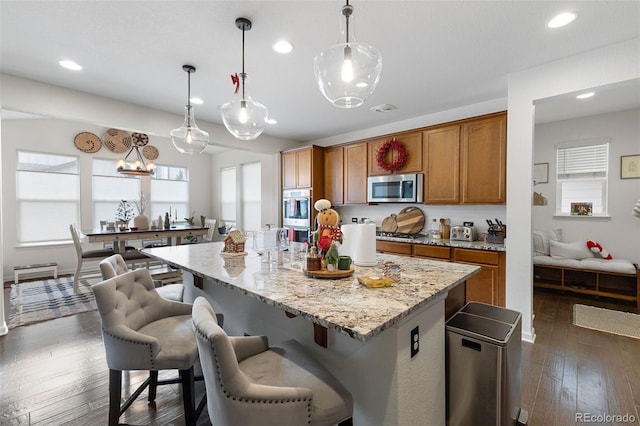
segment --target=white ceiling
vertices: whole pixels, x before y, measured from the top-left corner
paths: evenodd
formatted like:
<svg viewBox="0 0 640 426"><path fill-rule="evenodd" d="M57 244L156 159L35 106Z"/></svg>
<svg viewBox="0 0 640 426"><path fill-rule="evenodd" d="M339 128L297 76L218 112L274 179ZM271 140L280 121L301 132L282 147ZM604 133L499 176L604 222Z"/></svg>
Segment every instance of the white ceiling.
<svg viewBox="0 0 640 426"><path fill-rule="evenodd" d="M1 72L183 115L186 98L187 77L181 66L186 63L198 67L191 80L192 96L200 96L206 104L195 107L197 121L221 122L218 106L234 98L230 75L241 70L241 33L233 23L238 16L253 20L253 29L246 33L246 70L249 75L247 89L252 98L266 105L279 124L269 126L264 134L300 141L309 141L507 96L507 74L640 36L640 1L390 1L354 0L355 33L360 41L375 45L383 54L383 75L375 94L360 108L349 110L335 108L320 94L313 77L313 57L338 41L338 19L341 1L45 1L1 0ZM578 12L578 18L572 25L554 30L546 28L547 21L557 13L569 10ZM291 40L295 50L289 55L275 54L270 46L281 37ZM66 71L56 63L62 59L73 59L84 67L81 72ZM369 107L385 103L396 105L398 110L387 113L372 112Z"/></svg>

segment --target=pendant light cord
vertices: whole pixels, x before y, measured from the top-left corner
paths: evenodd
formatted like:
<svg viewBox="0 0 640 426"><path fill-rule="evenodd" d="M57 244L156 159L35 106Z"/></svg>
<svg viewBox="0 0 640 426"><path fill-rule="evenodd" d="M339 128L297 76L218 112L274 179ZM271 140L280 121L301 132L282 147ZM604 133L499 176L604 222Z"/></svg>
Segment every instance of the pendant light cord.
<svg viewBox="0 0 640 426"><path fill-rule="evenodd" d="M349 19L353 11L353 9L349 4L349 0L347 0L345 5L342 10L342 12L345 17L346 25L345 27L346 43L349 43L349 28L350 22L349 24Z"/></svg>
<svg viewBox="0 0 640 426"><path fill-rule="evenodd" d="M242 99L245 100L245 80L246 76L245 69L245 26L243 26L242 29L242 70L241 74L242 82Z"/></svg>

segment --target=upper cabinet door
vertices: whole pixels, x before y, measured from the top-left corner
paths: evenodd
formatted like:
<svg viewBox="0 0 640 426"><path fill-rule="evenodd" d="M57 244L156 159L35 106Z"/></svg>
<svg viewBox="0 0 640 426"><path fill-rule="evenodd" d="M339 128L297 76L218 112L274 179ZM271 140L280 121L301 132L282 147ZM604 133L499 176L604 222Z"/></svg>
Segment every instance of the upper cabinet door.
<svg viewBox="0 0 640 426"><path fill-rule="evenodd" d="M312 152L311 147L310 149L298 151L296 152L297 158L296 157L297 165L297 177L298 175L297 186L299 188L308 188L312 187Z"/></svg>
<svg viewBox="0 0 640 426"><path fill-rule="evenodd" d="M397 174L408 173L418 173L422 171L422 132L414 132L395 135L390 135L387 137L378 139L368 142L369 157L368 164L368 176L393 174L378 165L377 156L379 149L388 141L395 137L403 145L406 150L408 155L405 163L403 167L395 173ZM392 163L397 160L397 151L389 151L385 157L385 162Z"/></svg>
<svg viewBox="0 0 640 426"><path fill-rule="evenodd" d="M424 168L425 175L424 180L424 204L456 204L460 202L459 178L460 162L460 125L452 125L432 129L423 132L423 146Z"/></svg>
<svg viewBox="0 0 640 426"><path fill-rule="evenodd" d="M282 153L282 160L283 182L283 189L289 189L297 187L297 171L296 152L289 152L287 153Z"/></svg>
<svg viewBox="0 0 640 426"><path fill-rule="evenodd" d="M495 115L463 123L462 127L461 150L461 171L462 203L469 204L502 204L506 202L506 125L507 117L505 112Z"/></svg>
<svg viewBox="0 0 640 426"><path fill-rule="evenodd" d="M345 146L344 149L344 204L367 204L367 143L364 142Z"/></svg>
<svg viewBox="0 0 640 426"><path fill-rule="evenodd" d="M343 177L344 157L344 148L341 146L337 147L330 147L326 148L325 153L324 178L325 180L325 196L331 201L333 205L343 204L344 181Z"/></svg>

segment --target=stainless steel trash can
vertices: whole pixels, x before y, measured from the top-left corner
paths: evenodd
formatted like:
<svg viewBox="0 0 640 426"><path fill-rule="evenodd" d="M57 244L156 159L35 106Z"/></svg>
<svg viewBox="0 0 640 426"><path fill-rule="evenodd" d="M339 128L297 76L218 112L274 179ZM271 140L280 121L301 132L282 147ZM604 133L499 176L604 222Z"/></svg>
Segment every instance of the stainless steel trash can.
<svg viewBox="0 0 640 426"><path fill-rule="evenodd" d="M469 302L446 322L446 336L447 422L448 426L475 425L512 425L527 424L527 412L520 409L521 397L521 314L515 311L491 305L475 302Z"/></svg>

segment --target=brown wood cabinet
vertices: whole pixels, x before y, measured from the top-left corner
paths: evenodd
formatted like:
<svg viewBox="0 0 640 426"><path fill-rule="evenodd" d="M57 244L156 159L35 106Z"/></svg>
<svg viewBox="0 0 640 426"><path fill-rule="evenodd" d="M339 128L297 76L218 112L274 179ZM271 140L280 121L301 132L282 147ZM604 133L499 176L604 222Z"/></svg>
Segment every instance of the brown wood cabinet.
<svg viewBox="0 0 640 426"><path fill-rule="evenodd" d="M362 142L343 146L327 148L325 152L325 192L327 197L331 200L334 205L343 204L366 204L367 200L367 143Z"/></svg>
<svg viewBox="0 0 640 426"><path fill-rule="evenodd" d="M482 271L466 280L466 302L474 301L486 303L499 306L505 306L505 256L504 252L497 252L457 248L453 248L452 255L452 261L460 263L468 263L480 266Z"/></svg>
<svg viewBox="0 0 640 426"><path fill-rule="evenodd" d="M313 198L320 198L324 196L324 148L313 146L294 150L281 152L282 164L282 183L283 189L308 188L313 188Z"/></svg>
<svg viewBox="0 0 640 426"><path fill-rule="evenodd" d="M506 202L506 124L507 116L505 112L462 123L461 146L461 202L467 204L497 204Z"/></svg>
<svg viewBox="0 0 640 426"><path fill-rule="evenodd" d="M329 147L325 149L324 180L325 178L325 195L334 205L343 204L344 200L344 146L339 146L337 147Z"/></svg>
<svg viewBox="0 0 640 426"><path fill-rule="evenodd" d="M407 160L403 168L396 172L397 174L408 173L418 173L422 171L422 136L421 132L412 132L386 136L368 142L368 176L393 174L378 165L377 160L377 153L381 146L392 138L397 138L399 142L403 144L408 154ZM397 158L397 151L390 151L386 157L386 162L393 163Z"/></svg>
<svg viewBox="0 0 640 426"><path fill-rule="evenodd" d="M424 204L456 204L460 202L460 125L450 125L431 129L423 132L424 186Z"/></svg>
<svg viewBox="0 0 640 426"><path fill-rule="evenodd" d="M445 306L446 314L449 316L459 309L465 302L476 301L504 307L506 302L505 298L506 268L506 253L476 249L468 249L429 245L377 240L376 247L377 252L427 258L443 261L449 261L476 265L481 267L480 272L468 279L465 284L460 286L448 296Z"/></svg>

